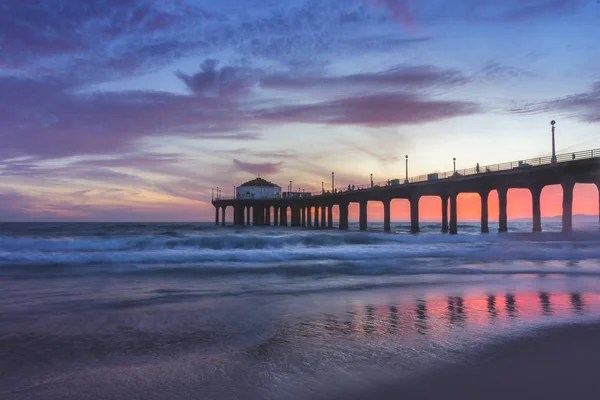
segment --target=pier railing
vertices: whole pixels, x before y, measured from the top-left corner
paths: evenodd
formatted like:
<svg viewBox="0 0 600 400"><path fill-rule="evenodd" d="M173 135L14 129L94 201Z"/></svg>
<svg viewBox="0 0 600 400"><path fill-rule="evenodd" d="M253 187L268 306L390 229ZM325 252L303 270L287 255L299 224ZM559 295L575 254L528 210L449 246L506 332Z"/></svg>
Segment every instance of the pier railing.
<svg viewBox="0 0 600 400"><path fill-rule="evenodd" d="M336 188L334 194L345 193L351 191L376 190L387 187L395 187L413 183L428 182L461 177L506 171L517 169L524 169L552 164L552 156L543 156L540 157L503 163L493 164L489 165L443 172L439 172L411 177L407 179L391 179L385 182L381 182L358 185L351 185L350 187ZM594 149L556 155L557 163L561 163L566 162L585 159L600 158L600 149ZM325 191L311 192L309 197L325 196L333 195L329 189ZM213 200L235 200L235 197L225 197L221 196Z"/></svg>
<svg viewBox="0 0 600 400"><path fill-rule="evenodd" d="M395 179L384 182L380 182L351 186L350 191L370 190L393 186L401 186L406 184L440 180L482 174L505 171L516 169L523 169L548 165L552 165L552 156L543 156L540 157L503 163L493 164L489 165L463 169L458 169L455 171L439 172L411 177L404 179ZM556 156L558 163L585 159L600 158L600 149L593 149L577 152L560 154ZM331 191L313 192L310 195L315 196L331 195ZM349 191L347 186L344 188L336 188L335 193L344 193ZM394 185L393 181L400 182Z"/></svg>

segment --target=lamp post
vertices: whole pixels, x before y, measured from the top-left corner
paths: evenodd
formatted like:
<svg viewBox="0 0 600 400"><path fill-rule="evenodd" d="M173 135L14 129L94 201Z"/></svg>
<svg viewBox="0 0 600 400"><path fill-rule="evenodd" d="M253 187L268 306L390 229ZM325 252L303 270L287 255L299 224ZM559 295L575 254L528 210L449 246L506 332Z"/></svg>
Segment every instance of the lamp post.
<svg viewBox="0 0 600 400"><path fill-rule="evenodd" d="M322 194L324 194L325 193L324 188L324 181L322 181Z"/></svg>
<svg viewBox="0 0 600 400"><path fill-rule="evenodd" d="M290 179L289 191L291 194L292 190L292 182Z"/></svg>
<svg viewBox="0 0 600 400"><path fill-rule="evenodd" d="M454 170L454 174L456 174L456 159L457 158L453 157Z"/></svg>
<svg viewBox="0 0 600 400"><path fill-rule="evenodd" d="M217 187L217 200L218 200L220 196L219 195L219 187Z"/></svg>
<svg viewBox="0 0 600 400"><path fill-rule="evenodd" d="M551 121L552 131L552 155L551 162L552 164L556 164L557 163L557 159L555 149L555 123L557 123L553 120Z"/></svg>
<svg viewBox="0 0 600 400"><path fill-rule="evenodd" d="M235 200L237 195L236 192L236 187L234 184L234 197L233 195L234 199Z"/></svg>
<svg viewBox="0 0 600 400"><path fill-rule="evenodd" d="M332 188L331 190L333 194L334 191L334 186L335 188L334 181L334 172L332 172Z"/></svg>
<svg viewBox="0 0 600 400"><path fill-rule="evenodd" d="M214 201L214 188L211 188L211 200Z"/></svg>
<svg viewBox="0 0 600 400"><path fill-rule="evenodd" d="M374 186L373 181L373 175L371 172L370 176L370 180L371 188Z"/></svg>
<svg viewBox="0 0 600 400"><path fill-rule="evenodd" d="M405 183L408 183L408 155L405 155Z"/></svg>

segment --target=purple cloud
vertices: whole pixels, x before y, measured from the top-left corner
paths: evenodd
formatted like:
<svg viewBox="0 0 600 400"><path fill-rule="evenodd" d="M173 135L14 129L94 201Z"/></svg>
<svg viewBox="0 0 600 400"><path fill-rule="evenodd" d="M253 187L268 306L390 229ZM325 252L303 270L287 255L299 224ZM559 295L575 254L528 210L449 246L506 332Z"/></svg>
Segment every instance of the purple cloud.
<svg viewBox="0 0 600 400"><path fill-rule="evenodd" d="M443 86L466 83L468 79L459 71L455 69L442 69L427 65L403 65L385 71L372 73L362 73L338 76L306 76L274 75L263 77L260 81L262 86L269 88L304 90L313 90L317 88L329 91L333 89L344 90L363 87L371 91L375 90L414 89L438 86Z"/></svg>
<svg viewBox="0 0 600 400"><path fill-rule="evenodd" d="M253 175L259 176L263 176L277 173L280 169L284 162L272 163L254 163L244 162L234 159L233 162L235 168L241 171L249 173Z"/></svg>
<svg viewBox="0 0 600 400"><path fill-rule="evenodd" d="M556 114L575 117L583 121L595 123L600 121L600 81L593 84L588 92L573 95L557 99L539 102L526 103L518 107L511 108L509 112L520 114L530 114L547 113L551 112Z"/></svg>
<svg viewBox="0 0 600 400"><path fill-rule="evenodd" d="M181 0L165 0L158 2L147 0L99 0L91 2L72 0L57 0L50 3L15 0L4 0L0 14L0 64L22 69L30 74L61 74L79 80L117 75L127 75L149 64L162 64L177 56L181 48L189 45L183 32L207 16L198 9L190 6ZM195 40L194 46L202 46L201 42Z"/></svg>
<svg viewBox="0 0 600 400"><path fill-rule="evenodd" d="M26 80L14 78L0 78L0 104L6 105L0 109L0 133L4 140L0 156L11 157L34 155L49 157L59 157L80 154L109 154L119 151L134 150L135 141L143 137L155 135L188 136L199 138L247 140L256 138L256 134L246 132L245 118L232 104L212 98L151 91L75 94L70 86L60 83Z"/></svg>
<svg viewBox="0 0 600 400"><path fill-rule="evenodd" d="M297 105L282 107L272 110L264 111L260 117L265 120L296 123L305 122L338 125L358 125L374 127L402 124L415 124L434 121L481 112L479 105L473 102L453 101L438 101L424 99L415 94L405 93L379 93L364 96L344 98L312 104Z"/></svg>

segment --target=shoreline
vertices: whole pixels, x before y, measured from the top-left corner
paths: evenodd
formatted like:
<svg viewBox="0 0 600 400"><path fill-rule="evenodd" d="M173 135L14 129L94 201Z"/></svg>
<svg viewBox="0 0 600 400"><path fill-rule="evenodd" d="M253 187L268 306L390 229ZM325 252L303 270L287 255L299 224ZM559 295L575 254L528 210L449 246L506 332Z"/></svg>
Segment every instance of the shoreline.
<svg viewBox="0 0 600 400"><path fill-rule="evenodd" d="M598 372L598 354L600 354L600 322L596 321L548 327L535 330L524 335L493 344L482 351L469 356L461 363L447 365L409 380L382 385L362 393L347 394L335 398L357 400L378 399L382 400L403 398L412 399L541 399L548 400L557 399L600 399L600 372Z"/></svg>

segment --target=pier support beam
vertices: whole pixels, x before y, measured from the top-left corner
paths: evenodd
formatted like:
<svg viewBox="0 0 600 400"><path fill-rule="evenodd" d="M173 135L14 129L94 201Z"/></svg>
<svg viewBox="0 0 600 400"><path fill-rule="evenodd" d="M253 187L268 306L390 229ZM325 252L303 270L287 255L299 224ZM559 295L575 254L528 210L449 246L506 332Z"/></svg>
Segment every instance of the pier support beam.
<svg viewBox="0 0 600 400"><path fill-rule="evenodd" d="M572 219L573 211L572 213L573 205L573 196L574 182L566 182L561 184L563 191L563 200L562 231L565 232L572 232Z"/></svg>
<svg viewBox="0 0 600 400"><path fill-rule="evenodd" d="M226 212L226 210L227 206L222 206L224 207L221 207L222 212L221 225L224 226L225 226Z"/></svg>
<svg viewBox="0 0 600 400"><path fill-rule="evenodd" d="M486 190L479 193L481 200L481 233L489 233L489 201L488 203L490 191Z"/></svg>
<svg viewBox="0 0 600 400"><path fill-rule="evenodd" d="M450 204L450 224L449 233L452 234L456 234L458 233L457 226L458 225L457 220L457 200L458 194L454 193L449 196Z"/></svg>
<svg viewBox="0 0 600 400"><path fill-rule="evenodd" d="M441 196L442 206L442 233L448 233L449 229L448 222L448 204L449 196L447 195L443 195Z"/></svg>
<svg viewBox="0 0 600 400"><path fill-rule="evenodd" d="M296 227L302 226L301 225L301 220L300 211L300 207L298 206L293 206L291 207L292 213L292 217L291 226Z"/></svg>
<svg viewBox="0 0 600 400"><path fill-rule="evenodd" d="M310 228L311 226L312 228L312 205L311 207L310 205L306 207L306 226Z"/></svg>
<svg viewBox="0 0 600 400"><path fill-rule="evenodd" d="M284 206L280 208L280 225L283 226L288 226L287 210L287 206Z"/></svg>
<svg viewBox="0 0 600 400"><path fill-rule="evenodd" d="M314 218L314 228L319 228L319 212L320 208L319 206L315 206L314 209L315 213Z"/></svg>
<svg viewBox="0 0 600 400"><path fill-rule="evenodd" d="M339 228L341 230L347 230L348 228L348 210L349 204L347 203L341 203L339 206L340 213Z"/></svg>
<svg viewBox="0 0 600 400"><path fill-rule="evenodd" d="M302 227L306 227L306 208L307 207L303 206L301 208L301 225Z"/></svg>
<svg viewBox="0 0 600 400"><path fill-rule="evenodd" d="M216 206L215 209L215 225L219 226L219 211L220 207Z"/></svg>
<svg viewBox="0 0 600 400"><path fill-rule="evenodd" d="M508 188L499 188L497 189L499 200L499 233L508 232L507 217L507 196Z"/></svg>
<svg viewBox="0 0 600 400"><path fill-rule="evenodd" d="M252 217L253 222L253 226L260 226L260 217L259 215L260 211L260 207L259 206L255 204L253 207L253 219Z"/></svg>
<svg viewBox="0 0 600 400"><path fill-rule="evenodd" d="M327 226L329 229L333 228L333 205L328 205L327 208Z"/></svg>
<svg viewBox="0 0 600 400"><path fill-rule="evenodd" d="M391 199L385 199L384 201L383 199L384 213L384 231L387 232L391 232Z"/></svg>
<svg viewBox="0 0 600 400"><path fill-rule="evenodd" d="M266 226L270 226L271 222L271 208L272 207L269 206L265 207L265 224Z"/></svg>
<svg viewBox="0 0 600 400"><path fill-rule="evenodd" d="M273 213L274 219L274 226L279 226L279 220L280 208L279 206L275 206L273 207L274 215Z"/></svg>
<svg viewBox="0 0 600 400"><path fill-rule="evenodd" d="M244 223L244 211L243 206L239 205L235 205L234 207L233 205L234 213L234 225L243 225Z"/></svg>
<svg viewBox="0 0 600 400"><path fill-rule="evenodd" d="M368 221L367 214L367 206L368 202L365 200L361 200L359 204L359 222L360 230L363 231L367 230L367 219Z"/></svg>
<svg viewBox="0 0 600 400"><path fill-rule="evenodd" d="M533 232L542 232L541 217L541 197L542 187L531 187L530 190L532 198L532 204L533 226Z"/></svg>
<svg viewBox="0 0 600 400"><path fill-rule="evenodd" d="M326 228L326 217L327 219L326 212L326 206L322 206L321 209L321 228Z"/></svg>
<svg viewBox="0 0 600 400"><path fill-rule="evenodd" d="M419 202L420 196L413 196L415 197L411 197L410 201L411 219L411 233L417 233L420 231L419 222Z"/></svg>
<svg viewBox="0 0 600 400"><path fill-rule="evenodd" d="M247 225L251 225L250 211L250 207L247 207L246 210L246 221Z"/></svg>

